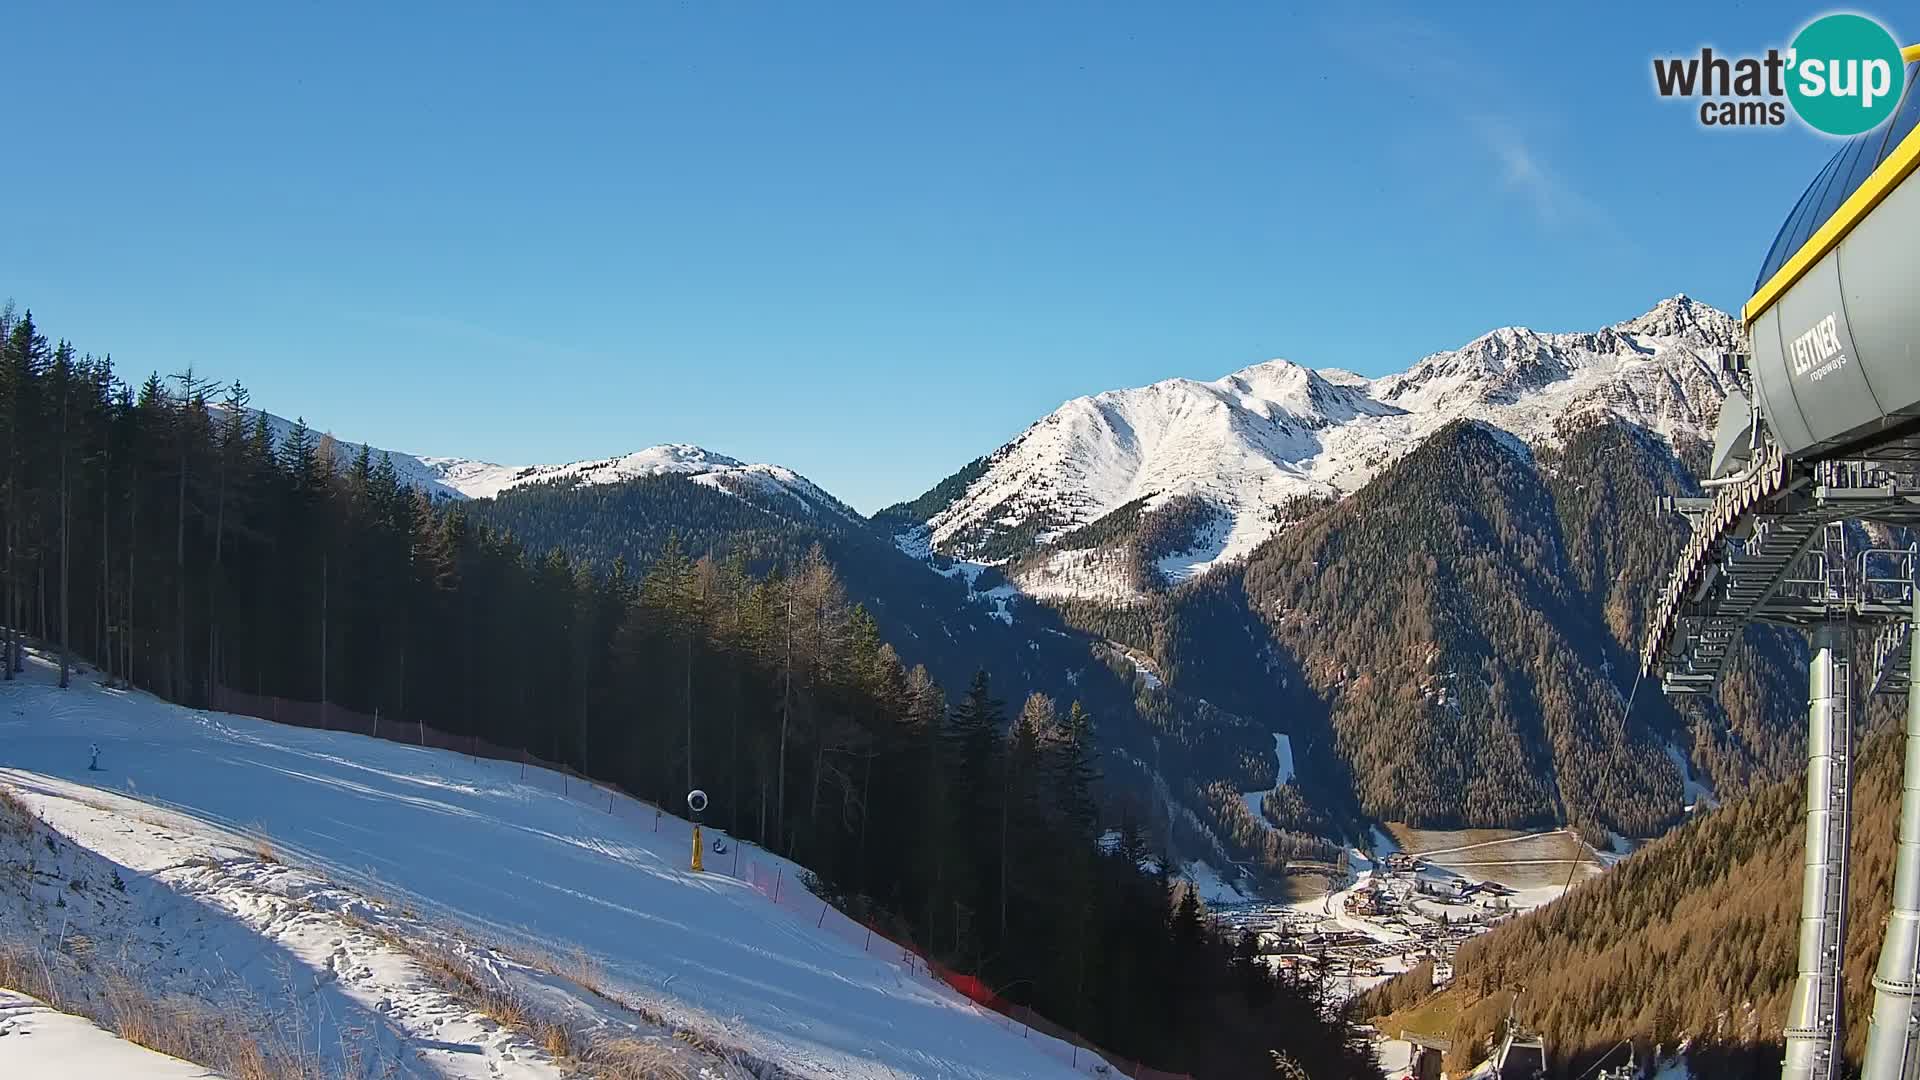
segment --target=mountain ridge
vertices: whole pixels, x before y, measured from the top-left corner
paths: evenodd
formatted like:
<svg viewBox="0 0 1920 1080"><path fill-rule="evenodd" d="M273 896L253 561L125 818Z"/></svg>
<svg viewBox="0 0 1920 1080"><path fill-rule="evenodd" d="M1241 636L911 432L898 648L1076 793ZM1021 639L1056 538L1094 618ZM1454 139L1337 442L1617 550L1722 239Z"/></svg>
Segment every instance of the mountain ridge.
<svg viewBox="0 0 1920 1080"><path fill-rule="evenodd" d="M525 485L549 483L609 486L654 476L677 475L737 497L790 503L790 508L807 513L823 512L856 521L864 521L852 508L797 471L779 464L751 463L690 443L663 443L614 457L582 459L557 465L504 465L466 457L414 454L336 438L326 429L307 429L320 442L349 448L367 445L370 455L387 457L400 481L436 499L474 500L491 498ZM293 431L306 424L304 419L289 420L264 410L249 410L265 418L275 445L284 445Z"/></svg>
<svg viewBox="0 0 1920 1080"><path fill-rule="evenodd" d="M1345 498L1453 419L1481 420L1525 443L1551 442L1563 420L1594 413L1617 416L1665 438L1706 435L1725 392L1717 360L1738 341L1733 317L1682 294L1667 298L1642 314L1593 331L1544 333L1516 326L1493 329L1456 349L1426 354L1402 372L1371 379L1339 368L1314 369L1285 359L1253 364L1210 382L1179 378L1072 399L923 496L874 515L913 544L952 558L997 565L1028 555L1128 504L1143 499L1146 512L1182 495L1202 499L1222 520L1187 550L1164 556L1160 584L1170 584L1246 556L1283 524L1274 510L1294 498ZM1114 587L1087 573L1089 556L1057 553L1012 575L1022 590L1049 597L1123 597L1135 589Z"/></svg>
<svg viewBox="0 0 1920 1080"><path fill-rule="evenodd" d="M1646 591L1677 534L1653 521L1654 495L1695 491L1686 463L1716 415L1723 390L1717 354L1734 344L1732 317L1680 295L1598 331L1550 334L1504 326L1379 379L1280 360L1251 365L1209 382L1175 379L1076 399L917 498L863 519L799 474L680 443L560 466L501 467L459 458L411 457L423 479L475 500L475 515L542 550L561 547L586 560L644 565L674 541L717 556L738 550L763 567L791 565L816 541L899 647L952 685L977 665L1063 700L1082 695L1114 721L1107 744L1128 770L1177 787L1173 800L1207 814L1211 787L1261 782L1240 759L1276 732L1318 749L1311 802L1341 832L1363 818L1401 818L1440 826L1506 826L1567 821L1629 833L1659 832L1683 815L1681 762L1725 790L1778 775L1791 719L1771 681L1747 679L1725 708L1687 719L1650 701L1631 719L1592 704L1623 692L1608 674L1628 665ZM1200 833L1268 842L1257 826L1225 812L1198 823ZM1334 566L1362 597L1356 609L1315 582ZM1410 666L1356 628L1418 648L1425 659ZM1381 529L1380 514L1431 519L1424 529ZM1471 568L1468 577L1434 576L1435 555ZM1197 740L1175 759L1155 749L1168 736ZM1398 575L1417 566L1430 584L1408 591ZM1453 691L1433 680L1463 672Z"/></svg>

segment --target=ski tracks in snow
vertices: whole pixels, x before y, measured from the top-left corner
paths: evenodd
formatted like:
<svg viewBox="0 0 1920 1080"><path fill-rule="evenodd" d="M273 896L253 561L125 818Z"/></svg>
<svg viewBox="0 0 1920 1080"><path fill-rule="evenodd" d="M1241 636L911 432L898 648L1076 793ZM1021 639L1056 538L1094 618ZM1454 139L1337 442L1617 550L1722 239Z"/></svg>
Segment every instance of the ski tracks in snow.
<svg viewBox="0 0 1920 1080"><path fill-rule="evenodd" d="M63 874L94 882L49 925L56 947L80 934L142 962L154 993L206 982L211 971L234 984L200 986L200 996L275 1016L281 1037L297 1041L300 1056L336 1063L359 1060L372 1076L474 1080L556 1080L568 1071L527 1035L486 1017L437 983L403 942L414 942L458 956L483 977L497 979L584 1027L670 1043L666 1034L579 988L386 902L277 861L267 839L226 832L129 799L38 775L0 770L0 777L55 831L75 846ZM738 1075L714 1062L690 1075ZM24 923L53 912L12 913ZM101 887L116 873L127 888Z"/></svg>

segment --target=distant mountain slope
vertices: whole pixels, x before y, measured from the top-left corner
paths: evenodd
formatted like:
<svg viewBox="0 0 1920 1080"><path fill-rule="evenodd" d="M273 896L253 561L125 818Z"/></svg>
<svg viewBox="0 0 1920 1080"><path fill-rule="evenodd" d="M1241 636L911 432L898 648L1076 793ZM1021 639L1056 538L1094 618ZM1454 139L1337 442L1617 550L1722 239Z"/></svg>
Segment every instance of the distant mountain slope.
<svg viewBox="0 0 1920 1080"><path fill-rule="evenodd" d="M1246 556L1280 525L1274 510L1296 496L1344 497L1454 419L1478 419L1531 443L1551 439L1561 422L1584 415L1616 416L1665 437L1702 434L1711 425L1724 392L1717 361L1738 337L1730 316L1679 295L1638 317L1595 332L1545 334L1521 328L1497 329L1458 349L1427 355L1404 373L1371 380L1340 370L1317 371L1283 360L1269 361L1210 382L1178 379L1071 400L1011 441L920 497L876 516L895 526L919 524L932 551L993 564L1036 550L1137 501L1148 511L1173 498L1192 497L1210 507L1217 519L1189 537L1189 547L1160 554L1159 583L1178 581L1218 563ZM1090 559L1085 553L1022 567L1016 579L1047 595L1096 595L1102 589L1100 573L1074 572Z"/></svg>
<svg viewBox="0 0 1920 1080"><path fill-rule="evenodd" d="M1562 822L1647 836L1680 819L1691 777L1729 794L1793 771L1801 740L1792 667L1805 652L1792 634L1756 629L1717 699L1681 713L1651 691L1623 718L1646 607L1684 535L1684 524L1657 514L1658 497L1698 492L1693 473L1724 394L1721 361L1739 337L1731 317L1682 296L1598 332L1549 334L1505 327L1379 380L1274 361L1208 384L1181 379L1074 400L923 496L874 517L902 550L935 564L994 565L1017 591L1054 607L1072 623L1151 657L1169 687L1291 734L1297 746L1329 757L1307 771L1349 783L1363 815L1441 826L1517 826Z"/></svg>
<svg viewBox="0 0 1920 1080"><path fill-rule="evenodd" d="M1634 684L1634 658L1646 605L1684 533L1655 517L1656 497L1693 490L1691 477L1664 443L1631 424L1590 417L1571 421L1550 446L1531 452L1508 433L1468 420L1445 428L1354 495L1308 512L1258 549L1246 563L1207 575L1140 606L1061 605L1072 621L1132 638L1159 661L1171 686L1296 732L1295 739L1333 750L1365 816L1437 826L1524 826L1563 822L1635 836L1656 834L1681 817L1685 792L1678 761L1728 795L1794 771L1800 748L1796 637L1756 629L1717 699L1679 712L1653 687Z"/></svg>
<svg viewBox="0 0 1920 1080"><path fill-rule="evenodd" d="M856 516L849 507L791 469L779 465L751 464L690 444L664 444L614 458L581 461L555 466L500 466L458 458L429 457L420 459L443 483L469 498L487 498L524 485L554 481L571 481L587 486L611 485L652 476L685 476L702 485L737 495L752 495L790 500L794 508L807 513L826 512L849 518Z"/></svg>
<svg viewBox="0 0 1920 1080"><path fill-rule="evenodd" d="M851 519L859 516L849 507L797 472L780 465L752 464L690 444L662 444L612 458L582 460L558 465L500 465L463 457L425 456L370 446L373 457L387 456L401 481L438 499L486 499L525 485L561 481L590 486L612 485L655 476L682 476L713 489L738 496L783 499L805 513L819 512ZM265 417L275 445L281 445L301 422L254 410ZM342 455L350 456L360 444L319 429L309 429L317 441L330 441Z"/></svg>
<svg viewBox="0 0 1920 1080"><path fill-rule="evenodd" d="M471 517L508 531L535 553L558 549L607 567L617 557L637 569L651 564L673 539L691 556L743 554L758 573L795 566L815 543L821 546L849 589L908 663L923 663L941 684L956 694L979 668L989 671L1015 710L1029 692L1044 692L1062 705L1082 701L1095 714L1112 792L1134 806L1145 827L1184 858L1204 859L1225 873L1231 861L1259 867L1304 853L1331 858L1339 833L1360 827L1345 808L1294 821L1291 831L1247 819L1244 802L1217 795L1272 786L1272 736L1287 729L1253 721L1166 687L1117 645L1068 626L1057 613L1024 600L993 570L911 559L886 535L806 478L779 465L751 464L695 446L667 444L620 457L553 466L503 467L463 458L385 452L401 479L436 499L463 500ZM1316 805L1349 808L1353 805L1336 773L1303 781ZM284 441L296 423L267 414L277 444ZM349 457L355 444L333 439L337 458Z"/></svg>
<svg viewBox="0 0 1920 1080"><path fill-rule="evenodd" d="M1687 467L1723 396L1719 359L1737 335L1728 315L1678 296L1641 316L1589 334L1500 329L1381 380L1272 361L1208 383L1180 379L1075 400L918 498L862 520L804 476L680 444L561 466L501 467L448 456L395 459L402 476L437 494L478 497L471 512L530 543L601 561L651 562L673 534L692 555L742 553L762 569L795 562L818 542L900 651L954 688L978 666L995 672L1012 698L1031 690L1085 700L1109 720L1114 772L1149 805L1170 800L1195 812L1195 843L1220 862L1273 846L1239 795L1270 783L1270 735L1291 737L1311 813L1276 822L1285 829L1336 834L1366 816L1466 827L1570 822L1644 836L1679 819L1686 791L1676 762L1726 795L1793 770L1799 744L1791 635L1754 631L1759 654L1738 660L1718 701L1681 715L1652 693L1621 721L1643 611L1683 531L1654 515L1657 496L1697 491Z"/></svg>
<svg viewBox="0 0 1920 1080"><path fill-rule="evenodd" d="M1355 770L1363 808L1376 818L1452 825L1493 822L1527 826L1565 820L1601 824L1632 836L1655 832L1680 814L1680 784L1656 741L1623 719L1623 690L1599 674L1609 652L1566 556L1552 492L1510 436L1479 424L1457 421L1353 497L1283 533L1256 555L1246 571L1248 597L1282 647L1300 660L1307 682L1329 700L1334 739Z"/></svg>
<svg viewBox="0 0 1920 1080"><path fill-rule="evenodd" d="M1110 791L1182 858L1204 860L1225 873L1231 861L1257 866L1300 855L1332 858L1335 845L1302 833L1336 837L1360 831L1339 769L1317 771L1297 784L1316 806L1333 808L1316 818L1291 822L1287 831L1249 819L1237 793L1274 786L1273 734L1291 734L1286 718L1262 711L1257 719L1165 685L1144 655L1070 625L1058 612L1022 597L993 570L945 564L938 570L899 551L889 538L859 518L808 512L782 496L724 494L692 477L669 473L613 484L590 485L565 479L527 484L467 505L471 517L509 531L535 552L557 548L605 566L617 557L636 567L649 565L673 541L693 556L746 556L756 574L794 566L817 543L845 583L849 599L864 604L906 664L922 664L951 693L959 693L976 670L985 669L1015 712L1028 693L1045 693L1061 705L1079 699L1094 714Z"/></svg>
<svg viewBox="0 0 1920 1080"><path fill-rule="evenodd" d="M428 464L420 457L405 452L368 446L370 453L375 459L384 455L391 463L399 480L435 499L458 499L467 497L460 489L450 482L442 469ZM338 459L349 459L363 444L335 435L325 428L308 426L304 418L289 419L263 410L248 410L252 416L265 419L274 447L286 446L289 436L298 428L305 428L316 443L331 447Z"/></svg>

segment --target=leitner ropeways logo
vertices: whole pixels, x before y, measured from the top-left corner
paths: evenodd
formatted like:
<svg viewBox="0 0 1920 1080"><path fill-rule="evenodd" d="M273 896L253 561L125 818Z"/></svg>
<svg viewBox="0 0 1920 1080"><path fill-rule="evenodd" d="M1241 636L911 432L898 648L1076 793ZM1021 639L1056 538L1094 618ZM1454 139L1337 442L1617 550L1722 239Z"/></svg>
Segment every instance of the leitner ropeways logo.
<svg viewBox="0 0 1920 1080"><path fill-rule="evenodd" d="M1809 126L1828 135L1850 136L1873 129L1889 118L1900 99L1906 78L1899 43L1880 23L1858 14L1830 14L1808 24L1785 51L1770 49L1762 56L1726 57L1704 47L1698 56L1654 58L1652 71L1660 97L1700 98L1699 122L1712 127L1783 126L1789 106Z"/></svg>

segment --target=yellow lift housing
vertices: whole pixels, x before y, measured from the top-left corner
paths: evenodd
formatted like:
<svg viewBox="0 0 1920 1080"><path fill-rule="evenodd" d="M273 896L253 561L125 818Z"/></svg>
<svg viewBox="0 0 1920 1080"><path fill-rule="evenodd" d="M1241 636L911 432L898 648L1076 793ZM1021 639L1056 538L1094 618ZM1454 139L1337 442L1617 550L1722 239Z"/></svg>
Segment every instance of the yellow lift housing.
<svg viewBox="0 0 1920 1080"><path fill-rule="evenodd" d="M1816 459L1871 445L1920 425L1920 184L1908 183L1920 160L1920 44L1902 51L1908 64L1904 94L1888 123L1848 140L1812 182L1778 232L1741 316L1753 349L1752 373L1756 403L1787 457Z"/></svg>

